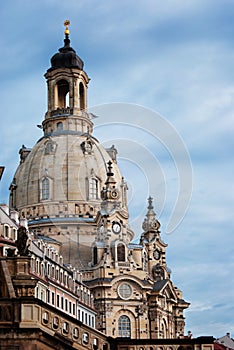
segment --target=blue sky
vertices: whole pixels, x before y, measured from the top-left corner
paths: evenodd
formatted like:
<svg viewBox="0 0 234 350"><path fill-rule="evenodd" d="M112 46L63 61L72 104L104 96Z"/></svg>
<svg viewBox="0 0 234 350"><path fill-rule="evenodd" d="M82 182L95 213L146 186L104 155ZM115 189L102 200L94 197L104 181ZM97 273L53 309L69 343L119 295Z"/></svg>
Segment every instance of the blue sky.
<svg viewBox="0 0 234 350"><path fill-rule="evenodd" d="M18 163L18 151L22 144L32 147L42 134L36 126L43 120L46 109L46 85L43 75L49 67L49 59L63 43L63 21L68 18L71 22L71 39L72 45L85 63L85 69L91 79L89 86L89 104L100 117L94 120L97 125L96 136L108 144L118 144L120 165L123 173L129 183L130 197L131 224L137 235L141 232L140 224L146 209L145 199L150 192L155 199L155 207L162 225L162 238L168 244L167 257L174 283L183 290L185 299L191 303L190 310L186 312L186 330L191 330L194 336L205 335L221 336L227 332L234 333L234 300L233 207L234 191L233 187L234 105L234 0L137 0L101 1L93 0L64 2L52 0L31 1L21 0L10 0L1 4L1 42L0 69L1 123L0 132L1 164L7 166L1 184L1 201L7 201L7 189ZM169 133L164 144L157 124L161 117L172 127L172 136L181 138L190 156L193 171L192 196L187 212L176 212L184 220L170 235L165 233L177 196L186 202L189 196L189 188L182 193L179 188L188 178L188 171L181 185L177 170L184 166L183 159L177 162L173 157L174 148ZM123 123L111 110L121 111L121 105L125 110L127 127L123 128ZM140 127L135 116L139 111ZM113 126L116 121L122 125ZM155 123L151 122L155 115Z"/></svg>

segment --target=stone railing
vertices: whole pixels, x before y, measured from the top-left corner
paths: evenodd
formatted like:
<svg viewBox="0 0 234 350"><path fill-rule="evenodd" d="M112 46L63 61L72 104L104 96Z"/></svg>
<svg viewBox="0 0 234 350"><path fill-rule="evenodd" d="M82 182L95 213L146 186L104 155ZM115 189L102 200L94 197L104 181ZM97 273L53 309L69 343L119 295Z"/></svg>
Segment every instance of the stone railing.
<svg viewBox="0 0 234 350"><path fill-rule="evenodd" d="M51 111L51 115L52 117L59 116L69 115L73 114L73 109L69 107L64 107L66 108L58 108L55 110Z"/></svg>

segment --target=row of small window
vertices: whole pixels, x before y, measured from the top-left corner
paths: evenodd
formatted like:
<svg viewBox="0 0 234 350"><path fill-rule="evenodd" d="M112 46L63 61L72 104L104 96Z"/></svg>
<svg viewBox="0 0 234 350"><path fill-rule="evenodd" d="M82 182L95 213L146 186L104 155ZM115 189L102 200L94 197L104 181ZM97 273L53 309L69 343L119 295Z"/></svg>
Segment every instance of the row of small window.
<svg viewBox="0 0 234 350"><path fill-rule="evenodd" d="M56 297L56 307L61 309L71 314L75 317L76 317L76 307L75 303L73 303L66 298L57 294ZM94 316L82 310L78 309L77 319L82 322L92 327L96 326L95 325L95 320ZM55 293L48 290L47 291L47 302L52 305L55 306Z"/></svg>
<svg viewBox="0 0 234 350"><path fill-rule="evenodd" d="M59 309L60 308L65 311L70 313L71 314L76 315L76 308L75 303L73 303L66 298L65 298L62 296L57 295L56 305ZM50 291L51 290L47 290L47 302L52 305L55 306L55 293Z"/></svg>
<svg viewBox="0 0 234 350"><path fill-rule="evenodd" d="M34 261L36 260L33 258L32 257L31 264L31 268L32 272L35 272L43 277L44 276L50 277L54 278L65 285L69 287L71 282L72 282L72 277L67 275L63 270L58 267L57 268L53 265L41 263L39 260Z"/></svg>
<svg viewBox="0 0 234 350"><path fill-rule="evenodd" d="M78 320L93 328L95 327L95 320L94 316L93 316L82 310L78 310Z"/></svg>
<svg viewBox="0 0 234 350"><path fill-rule="evenodd" d="M70 325L67 321L63 322L62 321L60 326L60 321L58 317L56 315L52 320L52 327L54 330L58 330L61 326L62 333L65 335L68 335L70 331ZM79 338L79 331L78 327L75 327L71 329L73 339L76 340ZM42 321L46 326L49 322L49 314L47 311L43 313L42 317ZM85 333L82 334L82 340L85 345L87 345L89 342L89 334L85 332ZM98 345L98 339L95 338L93 341L93 345Z"/></svg>
<svg viewBox="0 0 234 350"><path fill-rule="evenodd" d="M72 277L68 275L62 270L58 268L57 267L56 269L54 265L47 264L47 266L42 263L38 260L31 259L32 264L31 266L32 272L34 272L42 277L46 276L50 278L54 278L57 281L61 283L66 287L73 291L80 299L83 303L92 306L93 304L93 297L90 293L88 289L80 287L80 285L76 285L76 283L72 278Z"/></svg>
<svg viewBox="0 0 234 350"><path fill-rule="evenodd" d="M42 250L44 250L43 251L47 257L59 264L62 265L63 263L63 258L62 256L58 254L58 251L44 243L43 241L39 240L38 239L37 244L38 248Z"/></svg>
<svg viewBox="0 0 234 350"><path fill-rule="evenodd" d="M3 234L5 238L8 238L13 240L17 240L17 232L16 228L12 228L9 226L5 224L3 227L4 231Z"/></svg>
<svg viewBox="0 0 234 350"><path fill-rule="evenodd" d="M51 199L51 192L52 194L51 185L52 180L50 178L46 177L44 177L41 182L41 200L47 200ZM98 199L99 197L99 183L97 179L93 177L88 180L88 189L89 193L88 194L89 199Z"/></svg>

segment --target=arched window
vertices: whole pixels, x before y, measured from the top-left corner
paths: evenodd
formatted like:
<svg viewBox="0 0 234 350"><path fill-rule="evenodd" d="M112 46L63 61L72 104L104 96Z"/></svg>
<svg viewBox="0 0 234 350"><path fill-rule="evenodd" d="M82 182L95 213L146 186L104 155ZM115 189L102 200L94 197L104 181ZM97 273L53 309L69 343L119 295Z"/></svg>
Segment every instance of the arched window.
<svg viewBox="0 0 234 350"><path fill-rule="evenodd" d="M163 319L161 326L161 337L163 338L167 338L168 334L167 335L167 330L168 328L165 320Z"/></svg>
<svg viewBox="0 0 234 350"><path fill-rule="evenodd" d="M77 327L76 326L73 330L73 337L74 339L78 339L79 335L79 332Z"/></svg>
<svg viewBox="0 0 234 350"><path fill-rule="evenodd" d="M59 325L59 318L55 316L53 319L52 325L54 329L58 329Z"/></svg>
<svg viewBox="0 0 234 350"><path fill-rule="evenodd" d="M120 243L122 244L118 244L117 249L117 261L125 261L125 248L124 244Z"/></svg>
<svg viewBox="0 0 234 350"><path fill-rule="evenodd" d="M63 123L62 122L58 122L57 125L57 131L62 131L63 129Z"/></svg>
<svg viewBox="0 0 234 350"><path fill-rule="evenodd" d="M4 228L4 234L5 238L9 238L9 226L5 225Z"/></svg>
<svg viewBox="0 0 234 350"><path fill-rule="evenodd" d="M84 344L88 344L89 342L89 337L88 333L83 333L83 342Z"/></svg>
<svg viewBox="0 0 234 350"><path fill-rule="evenodd" d="M42 200L45 200L49 199L50 189L49 179L47 178L43 178L42 183Z"/></svg>
<svg viewBox="0 0 234 350"><path fill-rule="evenodd" d="M80 104L80 108L81 110L85 109L85 100L84 87L82 83L80 81L79 88Z"/></svg>
<svg viewBox="0 0 234 350"><path fill-rule="evenodd" d="M89 181L89 199L98 199L98 180L95 178L90 178Z"/></svg>
<svg viewBox="0 0 234 350"><path fill-rule="evenodd" d="M67 103L69 103L69 83L65 80L63 79L58 82L56 88L57 86L57 105L59 108L63 108L67 107L66 104ZM69 105L68 106L69 108Z"/></svg>
<svg viewBox="0 0 234 350"><path fill-rule="evenodd" d="M42 316L42 319L43 323L48 324L49 320L49 316L48 312L44 312Z"/></svg>
<svg viewBox="0 0 234 350"><path fill-rule="evenodd" d="M118 336L121 337L126 337L130 338L131 336L131 325L129 317L125 315L121 315L118 321Z"/></svg>
<svg viewBox="0 0 234 350"><path fill-rule="evenodd" d="M69 332L69 323L68 322L64 322L63 325L63 334L68 334Z"/></svg>

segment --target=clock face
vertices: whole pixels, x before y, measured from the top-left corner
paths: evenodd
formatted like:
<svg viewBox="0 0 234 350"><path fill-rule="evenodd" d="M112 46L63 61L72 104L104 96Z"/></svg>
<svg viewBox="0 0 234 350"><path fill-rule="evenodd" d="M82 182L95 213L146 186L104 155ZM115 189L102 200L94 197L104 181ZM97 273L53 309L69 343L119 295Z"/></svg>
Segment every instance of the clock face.
<svg viewBox="0 0 234 350"><path fill-rule="evenodd" d="M157 260L161 259L160 258L161 253L160 252L158 249L156 249L153 254L154 254L154 258Z"/></svg>
<svg viewBox="0 0 234 350"><path fill-rule="evenodd" d="M112 198L114 199L118 197L118 194L117 190L112 190L111 195Z"/></svg>
<svg viewBox="0 0 234 350"><path fill-rule="evenodd" d="M120 234L121 229L121 225L117 222L113 222L112 227L113 232L118 234L119 232Z"/></svg>

